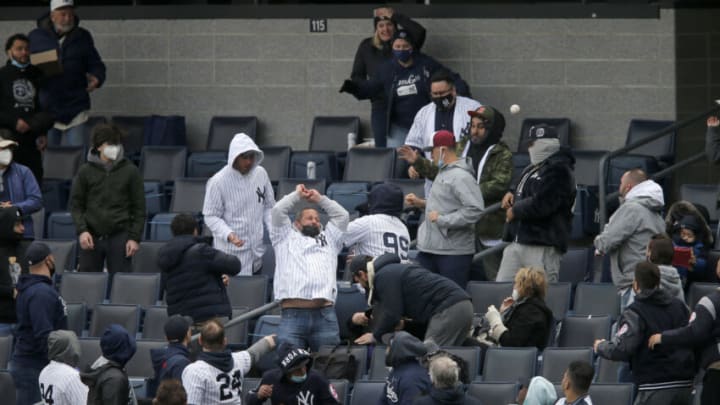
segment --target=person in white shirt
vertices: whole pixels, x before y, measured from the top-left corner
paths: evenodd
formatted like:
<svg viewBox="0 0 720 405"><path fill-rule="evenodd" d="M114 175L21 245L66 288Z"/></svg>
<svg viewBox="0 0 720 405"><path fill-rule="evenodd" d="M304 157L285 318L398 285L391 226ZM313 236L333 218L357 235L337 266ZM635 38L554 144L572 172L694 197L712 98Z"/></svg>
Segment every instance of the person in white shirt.
<svg viewBox="0 0 720 405"><path fill-rule="evenodd" d="M333 306L337 295L336 275L337 257L343 247L344 235L348 225L349 214L342 206L313 189L308 189L301 183L295 191L282 198L272 210L272 226L270 236L276 256L276 269L274 283L274 298L280 301L282 309L278 335L279 344L286 342L302 348L310 347L312 351L317 351L321 345L334 345L339 343L339 330L336 314ZM330 216L327 227L323 229L318 211L313 208L303 208L295 215L295 219L292 223L288 215L302 200L316 204Z"/></svg>
<svg viewBox="0 0 720 405"><path fill-rule="evenodd" d="M345 237L345 245L352 250L352 255L362 255L377 257L387 253L397 254L401 260L408 260L408 254L410 242L410 237L406 224L398 217L402 214L404 197L402 190L398 185L382 183L374 186L371 190L368 197L368 208L369 214L354 220L349 224Z"/></svg>
<svg viewBox="0 0 720 405"><path fill-rule="evenodd" d="M191 405L208 405L223 404L242 405L242 386L244 377L255 363L265 354L274 349L275 345L274 336L266 336L245 351L237 352L232 352L228 349L223 325L214 318L203 325L199 339L202 350L195 362L184 368L182 375L182 382L187 394L187 403Z"/></svg>
<svg viewBox="0 0 720 405"><path fill-rule="evenodd" d="M265 155L250 137L243 133L235 135L230 144L228 155L228 164L207 181L203 210L204 220L213 235L215 248L225 253L237 256L241 263L241 275L250 275L260 271L265 247L263 243L264 226L268 228L270 221L270 211L275 203L274 193L267 173L263 167L259 166Z"/></svg>
<svg viewBox="0 0 720 405"><path fill-rule="evenodd" d="M570 363L567 369L564 373L561 385L565 397L559 399L555 405L593 405L592 401L588 392L594 376L594 370L591 364L585 361L578 360Z"/></svg>
<svg viewBox="0 0 720 405"><path fill-rule="evenodd" d="M57 330L50 333L48 337L48 356L50 363L44 367L39 376L39 387L42 399L42 403L50 405L70 405L81 404L87 402L88 387L81 381L77 367L80 355L80 346L77 336L73 331Z"/></svg>

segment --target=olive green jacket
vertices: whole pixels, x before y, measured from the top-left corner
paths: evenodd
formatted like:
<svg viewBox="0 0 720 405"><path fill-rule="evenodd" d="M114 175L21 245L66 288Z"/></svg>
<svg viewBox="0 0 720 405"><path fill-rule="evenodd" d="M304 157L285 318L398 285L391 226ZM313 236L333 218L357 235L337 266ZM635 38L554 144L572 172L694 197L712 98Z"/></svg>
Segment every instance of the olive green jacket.
<svg viewBox="0 0 720 405"><path fill-rule="evenodd" d="M485 207L501 201L504 195L509 190L513 172L512 155L509 147L501 140L491 150L484 166L480 179L480 187ZM476 237L480 239L501 239L505 221L505 212L501 210L482 217L476 225ZM421 176L433 180L437 174L439 168L428 159L421 157L412 165ZM469 138L464 138L457 144L456 149L457 155L462 155ZM479 162L472 162L476 169Z"/></svg>

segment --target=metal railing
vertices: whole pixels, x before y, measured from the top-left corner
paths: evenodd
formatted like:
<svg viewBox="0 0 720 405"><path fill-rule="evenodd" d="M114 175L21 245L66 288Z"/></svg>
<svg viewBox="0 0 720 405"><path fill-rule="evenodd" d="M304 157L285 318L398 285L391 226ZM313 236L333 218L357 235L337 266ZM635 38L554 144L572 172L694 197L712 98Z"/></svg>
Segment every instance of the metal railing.
<svg viewBox="0 0 720 405"><path fill-rule="evenodd" d="M599 224L601 231L607 221L607 203L609 199L616 198L619 193L615 192L608 194L606 180L609 170L609 161L614 157L626 154L631 151L651 142L669 135L678 130L720 111L720 106L714 106L714 107L690 118L671 125L649 136L606 154L600 159L598 164L599 194ZM650 176L653 180L662 178L680 169L703 159L705 153L704 151L680 161Z"/></svg>
<svg viewBox="0 0 720 405"><path fill-rule="evenodd" d="M275 301L268 303L244 313L239 316L232 319L224 325L224 328L227 329L243 322L246 322L254 318L274 309L280 305L280 301ZM199 333L193 335L191 339L194 341L198 339L200 335Z"/></svg>

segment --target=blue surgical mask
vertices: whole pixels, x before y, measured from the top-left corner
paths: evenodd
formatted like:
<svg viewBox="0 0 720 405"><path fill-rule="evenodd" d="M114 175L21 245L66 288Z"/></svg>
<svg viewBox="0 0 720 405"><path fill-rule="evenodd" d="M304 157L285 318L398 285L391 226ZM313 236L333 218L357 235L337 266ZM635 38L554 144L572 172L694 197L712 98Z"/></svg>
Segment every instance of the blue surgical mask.
<svg viewBox="0 0 720 405"><path fill-rule="evenodd" d="M291 381L295 383L304 383L307 378L307 374L305 374L301 376L291 375L290 377Z"/></svg>
<svg viewBox="0 0 720 405"><path fill-rule="evenodd" d="M393 54L396 59L403 63L407 63L411 58L412 56L412 50L393 50Z"/></svg>
<svg viewBox="0 0 720 405"><path fill-rule="evenodd" d="M30 64L31 63L27 63L23 64L19 62L13 58L11 58L11 63L18 68L22 69L27 68Z"/></svg>
<svg viewBox="0 0 720 405"><path fill-rule="evenodd" d="M438 160L438 166L439 168L443 168L445 166L444 157L444 149L440 151L440 156Z"/></svg>

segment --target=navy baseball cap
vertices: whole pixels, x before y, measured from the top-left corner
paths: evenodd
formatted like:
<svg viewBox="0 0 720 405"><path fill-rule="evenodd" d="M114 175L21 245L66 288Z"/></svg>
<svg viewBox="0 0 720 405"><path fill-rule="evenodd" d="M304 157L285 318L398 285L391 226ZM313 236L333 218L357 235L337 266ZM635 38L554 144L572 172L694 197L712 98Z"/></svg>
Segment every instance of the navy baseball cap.
<svg viewBox="0 0 720 405"><path fill-rule="evenodd" d="M38 264L45 260L48 256L52 254L51 249L44 243L35 241L30 244L26 251L25 256L25 260L28 266L33 266Z"/></svg>

